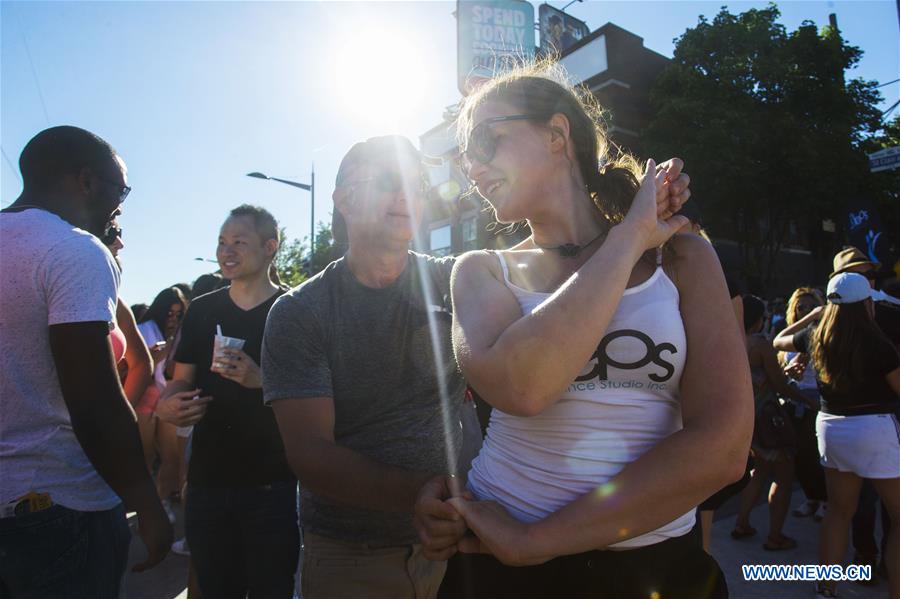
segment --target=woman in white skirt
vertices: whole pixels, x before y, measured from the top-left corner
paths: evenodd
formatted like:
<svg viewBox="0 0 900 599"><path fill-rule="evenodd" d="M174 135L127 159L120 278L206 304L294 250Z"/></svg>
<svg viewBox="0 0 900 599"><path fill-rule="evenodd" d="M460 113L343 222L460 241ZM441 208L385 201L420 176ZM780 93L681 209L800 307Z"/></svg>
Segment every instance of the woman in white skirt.
<svg viewBox="0 0 900 599"><path fill-rule="evenodd" d="M874 301L899 301L871 288L866 278L856 273L840 273L830 280L827 289L828 305L823 309L817 309L778 335L774 343L778 350L807 352L811 354L821 393L821 408L816 423L819 452L825 472L829 503L822 527L820 543L820 563L829 565L841 563L848 547L848 531L857 503L863 479L871 479L893 522L900 522L900 426L896 417L900 402L900 354L874 322ZM890 577L891 597L900 597L900 530L895 528L888 539L886 562ZM834 581L821 581L817 587L818 595L836 597ZM818 325L809 326L819 314L821 318Z"/></svg>

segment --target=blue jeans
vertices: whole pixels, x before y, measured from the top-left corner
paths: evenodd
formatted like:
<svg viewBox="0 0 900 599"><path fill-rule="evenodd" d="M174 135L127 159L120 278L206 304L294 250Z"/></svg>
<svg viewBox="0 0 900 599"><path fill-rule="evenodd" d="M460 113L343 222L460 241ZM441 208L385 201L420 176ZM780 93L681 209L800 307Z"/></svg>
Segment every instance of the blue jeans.
<svg viewBox="0 0 900 599"><path fill-rule="evenodd" d="M298 563L300 541L296 500L297 482L280 482L260 487L238 488L211 488L188 486L185 513L185 532L201 591L204 597L217 599L244 598L248 592L252 599L293 597L294 577Z"/></svg>
<svg viewBox="0 0 900 599"><path fill-rule="evenodd" d="M127 564L128 550L131 536L122 504L110 510L95 512L82 512L56 505L46 510L26 515L0 519L0 599L52 598L116 599L119 595L122 579Z"/></svg>

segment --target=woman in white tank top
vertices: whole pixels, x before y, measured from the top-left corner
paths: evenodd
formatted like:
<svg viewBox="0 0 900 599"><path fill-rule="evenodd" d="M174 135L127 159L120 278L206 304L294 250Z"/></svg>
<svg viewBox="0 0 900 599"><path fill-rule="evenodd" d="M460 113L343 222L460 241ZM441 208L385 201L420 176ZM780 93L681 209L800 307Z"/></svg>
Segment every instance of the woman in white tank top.
<svg viewBox="0 0 900 599"><path fill-rule="evenodd" d="M735 322L722 270L711 245L695 235L672 236L687 220L672 214L689 195L678 162L657 166L650 160L643 176L631 156L610 156L594 107L543 66L516 71L489 83L467 98L458 122L464 169L504 224L527 220L533 235L511 251L466 253L457 263L452 281L455 355L469 383L494 409L484 446L468 477L468 497L448 498L450 485L436 480L423 489L416 512L427 555L439 560L459 551L493 554L470 559L466 597L604 596L722 597L728 594L719 567L688 535L698 503L743 475L753 425L752 394L741 332ZM462 524L439 519L449 502L475 536L459 539ZM441 589L447 597L460 589Z"/></svg>

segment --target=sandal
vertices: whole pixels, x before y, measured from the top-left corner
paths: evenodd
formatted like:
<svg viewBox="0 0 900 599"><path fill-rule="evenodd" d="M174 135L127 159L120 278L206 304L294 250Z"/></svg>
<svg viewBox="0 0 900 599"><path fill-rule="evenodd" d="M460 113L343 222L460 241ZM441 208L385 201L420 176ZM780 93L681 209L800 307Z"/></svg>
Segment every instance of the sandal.
<svg viewBox="0 0 900 599"><path fill-rule="evenodd" d="M797 543L795 539L782 534L779 537L777 541L773 541L770 536L763 545L763 548L768 551L777 551L793 549L797 547Z"/></svg>
<svg viewBox="0 0 900 599"><path fill-rule="evenodd" d="M757 533L756 529L751 526L744 526L739 524L730 532L731 537L736 540L745 538L753 536Z"/></svg>

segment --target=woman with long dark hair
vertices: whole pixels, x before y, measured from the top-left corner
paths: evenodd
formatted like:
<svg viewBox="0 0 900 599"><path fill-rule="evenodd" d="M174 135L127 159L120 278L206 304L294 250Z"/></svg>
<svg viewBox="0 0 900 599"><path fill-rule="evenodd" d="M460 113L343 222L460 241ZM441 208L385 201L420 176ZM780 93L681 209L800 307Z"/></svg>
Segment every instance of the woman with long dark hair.
<svg viewBox="0 0 900 599"><path fill-rule="evenodd" d="M842 564L848 545L848 530L856 509L863 479L871 479L893 522L900 522L900 425L896 416L900 400L900 354L874 321L874 300L900 302L872 288L865 276L846 271L830 278L826 294L828 303L823 310L816 310L782 332L775 340L777 350L810 352L821 390L821 407L816 422L819 452L824 469L829 503L822 525L819 555L821 564ZM900 534L894 527L887 541L885 562L888 569L892 597L900 597ZM819 595L835 597L835 581L822 581L817 588ZM810 326L819 315L818 325Z"/></svg>
<svg viewBox="0 0 900 599"><path fill-rule="evenodd" d="M690 535L698 503L743 475L752 424L750 384L739 328L718 323L735 322L722 271L711 245L695 235L671 236L688 222L666 198L666 172L649 160L643 174L634 158L609 151L598 107L586 91L573 89L552 66L521 69L490 82L466 99L458 122L465 170L502 224L527 220L532 236L512 250L470 252L457 261L452 281L455 353L467 382L494 408L483 447L468 476L467 486L474 499L449 498L475 536L460 540L431 524L429 488L424 489L416 516L430 556L456 549L491 553L470 557L474 597L648 597L653 590L663 597L724 597L728 592L719 566Z"/></svg>

